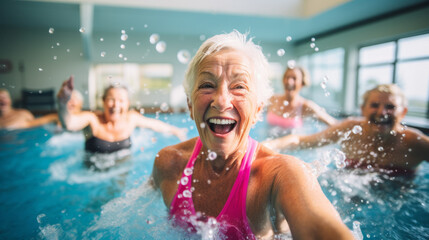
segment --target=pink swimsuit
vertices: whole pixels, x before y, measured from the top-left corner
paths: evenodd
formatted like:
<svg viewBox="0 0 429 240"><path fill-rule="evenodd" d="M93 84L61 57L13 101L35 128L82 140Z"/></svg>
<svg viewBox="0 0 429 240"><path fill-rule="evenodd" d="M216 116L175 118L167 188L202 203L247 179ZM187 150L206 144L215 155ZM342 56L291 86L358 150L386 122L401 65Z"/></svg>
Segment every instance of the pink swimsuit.
<svg viewBox="0 0 429 240"><path fill-rule="evenodd" d="M301 117L297 117L287 118L280 116L272 112L268 112L267 115L267 121L270 125L279 126L286 129L298 128L303 126L303 121Z"/></svg>
<svg viewBox="0 0 429 240"><path fill-rule="evenodd" d="M216 220L220 225L219 231L221 235L225 235L230 239L256 239L249 225L246 213L246 202L247 190L253 156L257 146L258 142L249 137L248 142L247 150L242 162L237 178L232 188L226 203L220 213L216 218ZM177 191L172 202L170 209L170 213L172 216L175 223L176 224L186 229L196 232L195 226L191 223L191 219L196 219L198 215L195 210L192 198L192 193L191 189L192 185L192 170L196 159L201 150L202 144L200 138L198 138L192 154L185 169Z"/></svg>

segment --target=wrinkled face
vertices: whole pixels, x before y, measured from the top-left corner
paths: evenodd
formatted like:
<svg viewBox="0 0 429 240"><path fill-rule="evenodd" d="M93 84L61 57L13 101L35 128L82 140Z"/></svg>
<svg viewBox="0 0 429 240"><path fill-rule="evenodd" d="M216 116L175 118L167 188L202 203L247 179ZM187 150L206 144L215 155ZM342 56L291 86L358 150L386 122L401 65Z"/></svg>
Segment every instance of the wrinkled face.
<svg viewBox="0 0 429 240"><path fill-rule="evenodd" d="M11 107L11 99L9 93L5 91L0 91L0 110L3 110Z"/></svg>
<svg viewBox="0 0 429 240"><path fill-rule="evenodd" d="M122 118L126 117L128 112L129 106L128 91L122 88L111 88L107 93L104 99L104 114L106 118L106 120L111 121L115 121Z"/></svg>
<svg viewBox="0 0 429 240"><path fill-rule="evenodd" d="M299 92L303 85L303 77L301 71L298 69L288 69L285 73L283 78L283 82L284 86L286 92Z"/></svg>
<svg viewBox="0 0 429 240"><path fill-rule="evenodd" d="M189 104L191 116L195 121L199 134L204 146L222 156L228 156L243 148L252 126L256 122L258 112L263 108L257 104L256 87L251 62L244 52L237 50L222 50L205 58L199 65Z"/></svg>
<svg viewBox="0 0 429 240"><path fill-rule="evenodd" d="M375 91L369 94L366 104L362 108L362 114L370 124L370 130L375 132L382 133L386 134L400 126L400 123L405 116L407 109L402 106L401 100L399 97L392 94Z"/></svg>

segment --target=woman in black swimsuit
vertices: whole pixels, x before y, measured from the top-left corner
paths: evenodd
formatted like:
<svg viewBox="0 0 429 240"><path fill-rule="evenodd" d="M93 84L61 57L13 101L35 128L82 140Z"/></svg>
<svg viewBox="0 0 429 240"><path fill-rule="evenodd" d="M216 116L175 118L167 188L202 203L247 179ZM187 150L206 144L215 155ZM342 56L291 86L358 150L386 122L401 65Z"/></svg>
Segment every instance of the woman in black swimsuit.
<svg viewBox="0 0 429 240"><path fill-rule="evenodd" d="M186 129L181 129L158 120L145 117L136 111L129 109L129 100L128 91L126 87L122 85L113 85L108 87L105 91L103 97L103 112L97 113L88 111L84 111L77 113L73 113L68 110L66 106L70 98L73 87L73 75L69 79L64 82L58 94L59 106L59 117L62 124L65 129L73 131L84 130L86 140L85 147L86 151L93 153L109 153L116 152L122 149L127 149L131 147L131 143L130 136L136 127L148 128L158 132L174 134L182 141L186 139Z"/></svg>

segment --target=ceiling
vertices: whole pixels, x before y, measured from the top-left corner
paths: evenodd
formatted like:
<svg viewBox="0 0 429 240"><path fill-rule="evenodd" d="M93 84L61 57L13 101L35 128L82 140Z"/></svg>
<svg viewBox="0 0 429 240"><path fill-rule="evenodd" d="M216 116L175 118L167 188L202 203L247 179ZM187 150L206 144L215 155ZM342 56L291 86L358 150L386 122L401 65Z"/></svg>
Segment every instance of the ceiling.
<svg viewBox="0 0 429 240"><path fill-rule="evenodd" d="M291 36L293 41L302 41L353 26L392 16L428 5L428 0L309 0L172 0L80 0L56 0L24 1L2 0L0 4L0 28L15 28L28 27L33 28L78 29L83 26L89 33L96 32L118 32L124 29L141 32L177 35L204 35L208 36L236 29L240 31L247 31L258 40L276 42L284 40L286 36Z"/></svg>

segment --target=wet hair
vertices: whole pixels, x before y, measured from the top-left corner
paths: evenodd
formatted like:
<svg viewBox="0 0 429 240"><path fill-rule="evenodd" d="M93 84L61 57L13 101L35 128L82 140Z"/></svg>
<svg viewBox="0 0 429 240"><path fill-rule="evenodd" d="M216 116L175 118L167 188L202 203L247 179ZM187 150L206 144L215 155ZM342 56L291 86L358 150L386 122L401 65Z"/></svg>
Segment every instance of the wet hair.
<svg viewBox="0 0 429 240"><path fill-rule="evenodd" d="M113 82L115 83L110 83L110 85L105 88L102 98L103 100L104 101L106 97L108 92L112 89L122 89L126 90L126 91L129 96L129 91L127 86L123 83L119 82Z"/></svg>
<svg viewBox="0 0 429 240"><path fill-rule="evenodd" d="M402 90L395 84L381 84L365 92L363 96L363 102L362 106L365 106L371 93L374 92L388 93L389 94L394 95L400 98L401 103L402 107L407 107L408 103L408 102Z"/></svg>
<svg viewBox="0 0 429 240"><path fill-rule="evenodd" d="M267 104L269 99L273 95L273 90L270 84L268 75L269 67L268 62L264 55L260 46L253 43L252 38L247 39L247 33L243 34L235 30L230 33L216 35L206 40L201 46L191 61L188 67L183 84L188 99L190 99L195 82L199 65L206 57L210 55L226 49L241 50L245 52L251 62L257 90L257 103Z"/></svg>
<svg viewBox="0 0 429 240"><path fill-rule="evenodd" d="M303 67L299 66L289 67L289 65L284 73L283 78L283 80L285 76L287 71L290 70L299 70L301 72L302 76L302 86L309 86L311 85L310 76L308 72Z"/></svg>

